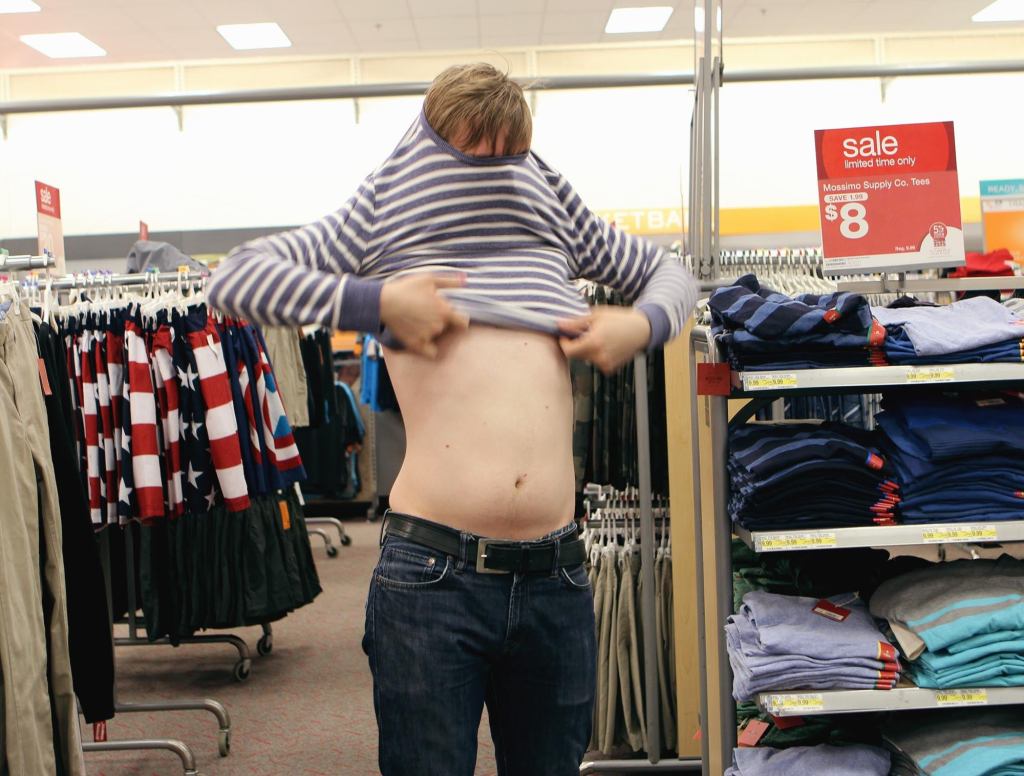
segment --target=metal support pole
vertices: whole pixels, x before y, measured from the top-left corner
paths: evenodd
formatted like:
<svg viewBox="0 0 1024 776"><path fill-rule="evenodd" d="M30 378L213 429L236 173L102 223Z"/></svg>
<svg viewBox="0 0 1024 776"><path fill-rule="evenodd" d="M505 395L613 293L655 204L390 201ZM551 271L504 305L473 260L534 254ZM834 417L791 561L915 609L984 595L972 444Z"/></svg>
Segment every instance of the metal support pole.
<svg viewBox="0 0 1024 776"><path fill-rule="evenodd" d="M707 653L705 600L703 537L701 487L701 468L699 442L700 429L699 408L700 398L697 394L697 377L696 340L691 338L689 368L691 389L694 393L691 403L691 441L694 521L694 545L696 557L697 624L698 632L698 665L700 697L701 750L704 776L709 776L708 700Z"/></svg>
<svg viewBox="0 0 1024 776"><path fill-rule="evenodd" d="M652 505L649 411L648 402L647 360L645 352L640 352L634 359L634 382L635 386L638 458L638 473L640 497L641 613L646 701L645 705L646 711L647 750L650 763L657 763L661 756L661 733L660 700L658 674L658 650L656 626L655 547L655 532Z"/></svg>
<svg viewBox="0 0 1024 776"><path fill-rule="evenodd" d="M129 741L85 742L82 747L84 752L100 752L150 750L167 750L172 752L180 758L184 772L184 776L198 776L195 758L190 748L181 741L169 739L142 739Z"/></svg>
<svg viewBox="0 0 1024 776"><path fill-rule="evenodd" d="M731 549L732 535L731 522L727 513L728 485L726 480L728 445L728 421L727 398L714 396L709 398L712 447L711 460L715 517L715 551L717 602L717 627L714 642L719 664L717 693L720 700L720 736L719 747L723 765L731 762L732 751L736 742L736 709L732 697L732 680L724 627L726 620L732 613L732 568Z"/></svg>

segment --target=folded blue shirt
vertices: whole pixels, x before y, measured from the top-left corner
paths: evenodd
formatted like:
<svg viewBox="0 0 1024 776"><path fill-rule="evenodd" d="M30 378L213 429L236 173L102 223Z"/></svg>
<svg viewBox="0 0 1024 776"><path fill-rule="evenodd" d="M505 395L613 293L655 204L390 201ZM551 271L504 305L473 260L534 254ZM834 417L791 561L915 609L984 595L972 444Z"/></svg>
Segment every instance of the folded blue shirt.
<svg viewBox="0 0 1024 776"><path fill-rule="evenodd" d="M1003 305L987 297L975 297L947 305L935 307L873 308L871 312L880 323L890 329L895 326L901 327L911 341L918 356L935 356L966 351L1011 340L1024 338L1024 321Z"/></svg>

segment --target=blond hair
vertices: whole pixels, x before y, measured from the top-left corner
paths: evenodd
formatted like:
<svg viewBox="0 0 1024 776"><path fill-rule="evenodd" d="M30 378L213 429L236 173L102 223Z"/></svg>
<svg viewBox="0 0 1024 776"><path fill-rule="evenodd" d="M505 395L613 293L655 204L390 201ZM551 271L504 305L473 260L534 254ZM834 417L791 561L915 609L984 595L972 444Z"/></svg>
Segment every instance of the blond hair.
<svg viewBox="0 0 1024 776"><path fill-rule="evenodd" d="M521 86L504 73L487 63L450 66L436 77L427 92L424 104L424 114L428 123L440 136L450 143L457 143L463 148L475 148L482 140L488 140L497 151L499 138L504 134L506 154L521 153L529 150L532 138L532 117Z"/></svg>

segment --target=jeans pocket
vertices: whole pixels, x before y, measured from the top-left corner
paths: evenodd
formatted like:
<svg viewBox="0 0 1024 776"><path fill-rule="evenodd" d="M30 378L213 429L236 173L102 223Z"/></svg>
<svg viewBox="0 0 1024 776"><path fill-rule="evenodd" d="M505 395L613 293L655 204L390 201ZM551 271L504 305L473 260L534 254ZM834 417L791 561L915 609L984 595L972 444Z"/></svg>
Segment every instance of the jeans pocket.
<svg viewBox="0 0 1024 776"><path fill-rule="evenodd" d="M428 588L441 582L449 575L451 560L447 555L422 547L403 543L399 546L386 544L383 550L375 574L376 581L383 587L393 589L417 589Z"/></svg>
<svg viewBox="0 0 1024 776"><path fill-rule="evenodd" d="M569 567L564 567L560 569L560 576L564 586L569 589L573 590L586 591L591 589L590 581L587 569L585 563L578 564L580 565Z"/></svg>

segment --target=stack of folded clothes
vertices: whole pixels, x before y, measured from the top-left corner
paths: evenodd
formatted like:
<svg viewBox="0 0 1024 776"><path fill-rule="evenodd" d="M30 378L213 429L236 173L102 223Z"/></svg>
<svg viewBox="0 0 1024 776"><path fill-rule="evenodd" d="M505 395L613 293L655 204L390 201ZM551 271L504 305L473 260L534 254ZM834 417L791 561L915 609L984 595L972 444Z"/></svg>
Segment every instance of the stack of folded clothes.
<svg viewBox="0 0 1024 776"><path fill-rule="evenodd" d="M886 725L885 738L901 755L898 773L912 773L930 776L1019 776L1024 773L1024 716L1019 707L999 707L986 709L957 709L896 714ZM917 770L907 768L908 759Z"/></svg>
<svg viewBox="0 0 1024 776"><path fill-rule="evenodd" d="M1002 362L1021 363L1024 359L1024 320L1002 304L987 297L976 297L947 305L891 308L871 308L874 319L885 327L884 354L888 363L896 365L917 365L988 362Z"/></svg>
<svg viewBox="0 0 1024 776"><path fill-rule="evenodd" d="M809 294L791 297L762 286L753 274L738 278L735 285L716 290L709 299L713 332L735 369L805 369L822 367L867 366L881 357L881 346L885 338L885 328L873 321L867 298L853 293Z"/></svg>
<svg viewBox="0 0 1024 776"><path fill-rule="evenodd" d="M876 446L878 437L875 433L840 424L789 423L785 424L749 424L730 430L728 468L732 488L728 508L733 521L751 530L798 529L893 524L895 508L900 499L899 488L893 477L893 471Z"/></svg>
<svg viewBox="0 0 1024 776"><path fill-rule="evenodd" d="M734 369L778 370L877 365L925 365L934 364L1024 361L1024 318L989 297L971 298L948 305L907 305L905 300L890 308L871 307L864 296L847 292L788 296L761 285L753 274L740 277L734 285L716 290L709 299L713 333Z"/></svg>
<svg viewBox="0 0 1024 776"><path fill-rule="evenodd" d="M725 772L725 776L862 776L888 776L890 772L890 753L878 747L864 745L836 746L822 745L811 747L795 747L781 750L765 747L734 749L733 765Z"/></svg>
<svg viewBox="0 0 1024 776"><path fill-rule="evenodd" d="M727 647L734 675L733 694L736 701L749 701L762 692L833 689L892 689L899 682L900 668L897 649L884 638L864 603L854 594L818 599L753 591L745 595L739 612L729 617L726 625Z"/></svg>
<svg viewBox="0 0 1024 776"><path fill-rule="evenodd" d="M885 436L880 442L900 484L900 522L914 523L1024 520L1024 402L1016 395L1007 393L995 395L938 395L905 397L887 396L875 420Z"/></svg>
<svg viewBox="0 0 1024 776"><path fill-rule="evenodd" d="M886 620L905 657L910 661L909 675L918 686L937 689L978 687L1024 686L1024 562L1004 555L997 560L961 560L927 567L884 582L871 597L870 610L873 615Z"/></svg>

